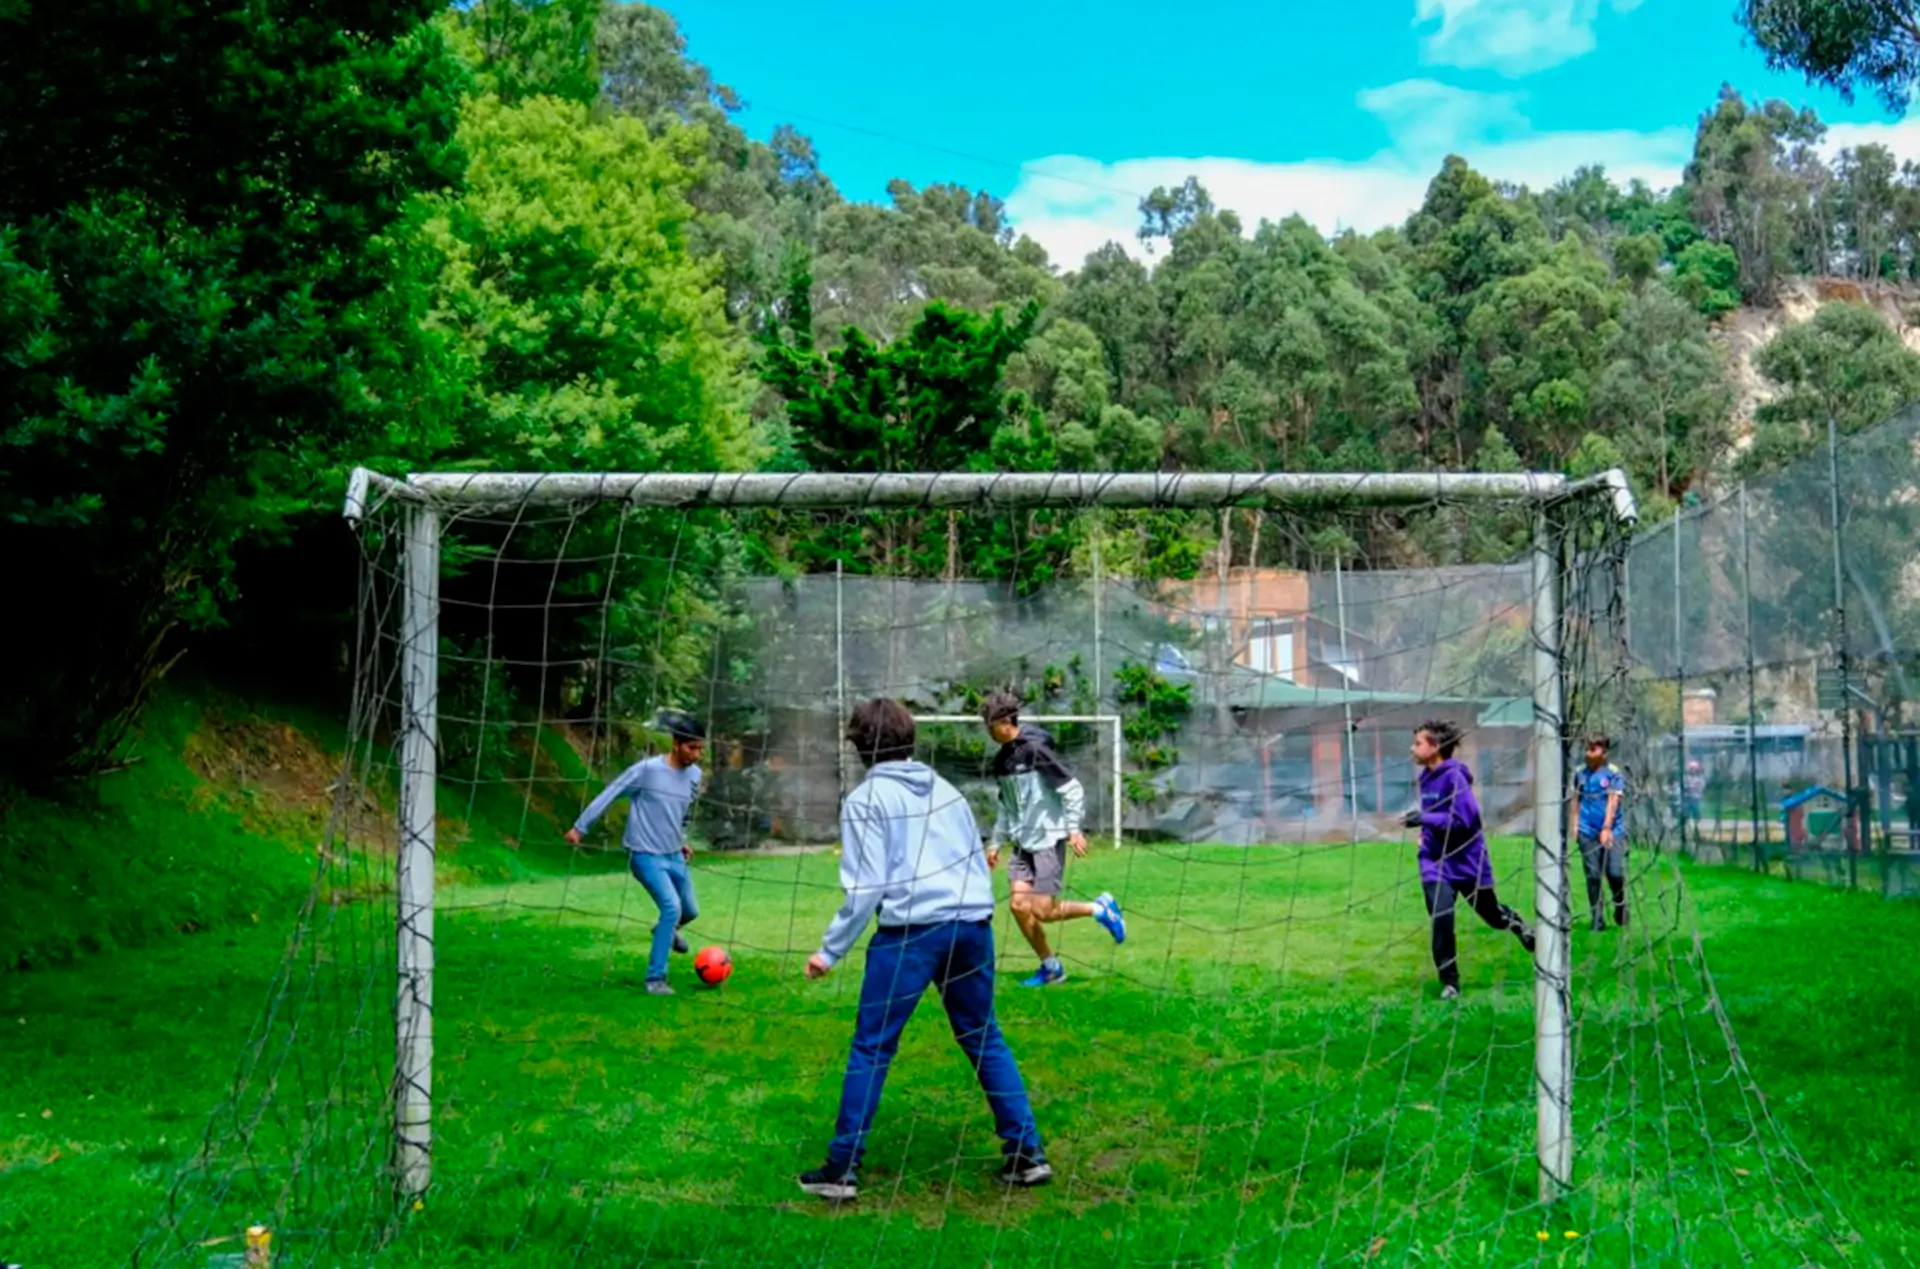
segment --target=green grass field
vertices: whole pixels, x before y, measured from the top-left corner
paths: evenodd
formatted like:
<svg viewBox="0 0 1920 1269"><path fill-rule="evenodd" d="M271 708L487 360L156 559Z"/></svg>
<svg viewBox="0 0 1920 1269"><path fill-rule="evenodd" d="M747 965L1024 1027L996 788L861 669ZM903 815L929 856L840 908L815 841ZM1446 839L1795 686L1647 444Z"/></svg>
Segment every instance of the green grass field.
<svg viewBox="0 0 1920 1269"><path fill-rule="evenodd" d="M697 866L703 918L690 934L731 947L739 969L722 991L697 990L682 959L672 1000L639 992L649 905L625 873L606 871L443 888L438 938L435 1185L422 1209L384 1220L379 1102L390 1049L390 934L382 901L321 907L300 943L251 924L0 981L8 1070L0 1145L0 1258L39 1268L139 1263L209 1265L253 1219L275 1226L281 1266L874 1265L1905 1265L1920 1249L1920 975L1920 908L1725 871L1687 870L1647 860L1630 933L1576 936L1577 1190L1551 1213L1535 1207L1531 965L1508 937L1463 924L1464 1001L1436 1000L1420 903L1404 846L1354 848L1137 847L1096 853L1071 874L1080 889L1113 888L1128 905L1132 937L1118 950L1089 922L1065 932L1070 982L1041 993L1016 988L1030 960L1003 919L1001 1011L1059 1174L1051 1189L1007 1195L991 1181L998 1142L934 1000L907 1029L853 1209L835 1212L797 1192L792 1177L823 1156L850 1030L860 957L812 985L799 972L838 898L831 855L704 856ZM1530 911L1531 879L1515 872L1502 889Z"/></svg>

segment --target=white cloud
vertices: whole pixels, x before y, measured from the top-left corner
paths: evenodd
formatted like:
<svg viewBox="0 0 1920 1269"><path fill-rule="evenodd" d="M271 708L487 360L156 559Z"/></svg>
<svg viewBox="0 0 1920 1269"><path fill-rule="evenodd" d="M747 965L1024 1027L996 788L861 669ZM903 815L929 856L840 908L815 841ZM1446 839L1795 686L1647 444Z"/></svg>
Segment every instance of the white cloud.
<svg viewBox="0 0 1920 1269"><path fill-rule="evenodd" d="M1378 118L1399 150L1423 155L1443 151L1467 139L1486 141L1526 131L1527 123L1519 108L1518 94L1477 92L1426 79L1412 79L1360 92L1356 100L1360 107Z"/></svg>
<svg viewBox="0 0 1920 1269"><path fill-rule="evenodd" d="M1576 58L1595 48L1595 26L1602 8L1622 13L1637 7L1641 0L1416 0L1415 26L1435 28L1426 33L1421 49L1428 63L1473 69L1488 69L1512 76L1526 75Z"/></svg>
<svg viewBox="0 0 1920 1269"><path fill-rule="evenodd" d="M1676 183L1692 149L1692 129L1679 127L1646 133L1623 131L1532 133L1511 95L1473 93L1424 79L1364 91L1358 101L1379 118L1389 133L1390 146L1368 160L1267 162L1221 157L1153 157L1106 163L1078 156L1052 156L1027 163L1005 206L1017 230L1034 238L1063 269L1077 268L1087 253L1113 240L1140 256L1138 200L1157 186L1176 186L1191 174L1209 190L1216 205L1237 212L1247 227L1297 214L1327 233L1350 228L1365 232L1400 223L1422 202L1427 186L1447 153L1459 153L1489 177L1544 188L1583 165L1600 164L1621 184L1636 178L1660 188ZM1920 120L1913 137L1920 143Z"/></svg>
<svg viewBox="0 0 1920 1269"><path fill-rule="evenodd" d="M1842 149L1871 144L1883 146L1901 160L1920 162L1920 118L1909 117L1889 122L1835 123L1829 126L1822 145L1830 160Z"/></svg>

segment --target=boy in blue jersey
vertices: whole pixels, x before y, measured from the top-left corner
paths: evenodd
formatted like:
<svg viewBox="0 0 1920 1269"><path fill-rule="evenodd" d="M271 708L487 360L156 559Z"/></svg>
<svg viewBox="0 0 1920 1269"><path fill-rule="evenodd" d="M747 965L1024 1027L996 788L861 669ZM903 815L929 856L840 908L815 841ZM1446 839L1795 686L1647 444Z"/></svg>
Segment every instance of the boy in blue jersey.
<svg viewBox="0 0 1920 1269"><path fill-rule="evenodd" d="M1616 926L1627 925L1627 905L1625 892L1627 843L1622 812L1626 783L1624 774L1609 760L1610 738L1602 734L1588 738L1584 768L1575 774L1574 786L1576 830L1591 912L1591 929L1597 932L1606 929L1601 898L1601 881L1604 876L1612 895Z"/></svg>
<svg viewBox="0 0 1920 1269"><path fill-rule="evenodd" d="M1470 908L1492 929L1510 931L1530 954L1535 948L1535 936L1525 920L1498 898L1471 771L1454 756L1462 735L1455 724L1437 719L1423 724L1415 732L1411 754L1420 771L1417 779L1420 807L1405 814L1404 825L1421 831L1419 865L1424 901L1432 922L1431 949L1444 1000L1458 998L1460 991L1455 925L1456 897L1465 898Z"/></svg>
<svg viewBox="0 0 1920 1269"><path fill-rule="evenodd" d="M667 981L669 951L686 953L689 945L677 931L697 918L699 911L689 870L690 850L684 838L692 804L700 792L702 773L698 764L704 749L704 728L694 717L672 710L658 719L673 741L667 753L642 760L621 773L582 813L565 838L570 844L579 845L585 834L620 797L629 799L629 812L623 835L633 876L641 883L658 908L659 918L653 930L645 990L654 995L674 994Z"/></svg>
<svg viewBox="0 0 1920 1269"><path fill-rule="evenodd" d="M1044 1184L1052 1178L1019 1068L996 1021L994 1006L993 887L976 824L964 795L913 756L916 728L910 712L897 701L877 697L855 708L846 733L868 774L843 803L841 877L845 900L804 969L810 981L828 975L876 917L879 928L868 944L852 1044L844 1078L839 1113L825 1164L800 1175L801 1189L834 1202L857 1197L857 1172L901 1034L929 985L939 993L956 1042L974 1069L1004 1146L1000 1181L1019 1188Z"/></svg>

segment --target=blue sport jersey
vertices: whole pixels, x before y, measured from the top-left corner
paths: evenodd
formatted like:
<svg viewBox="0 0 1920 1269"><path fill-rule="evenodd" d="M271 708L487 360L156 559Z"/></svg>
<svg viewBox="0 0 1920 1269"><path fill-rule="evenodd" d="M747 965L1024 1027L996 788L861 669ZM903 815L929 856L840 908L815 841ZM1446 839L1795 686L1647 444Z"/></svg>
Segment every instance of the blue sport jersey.
<svg viewBox="0 0 1920 1269"><path fill-rule="evenodd" d="M1579 800L1578 833L1581 837L1597 839L1606 823L1608 801L1613 794L1620 794L1623 806L1616 814L1612 830L1617 839L1624 839L1624 800L1626 785L1624 774L1612 763L1606 763L1596 770L1582 766L1575 776L1575 790Z"/></svg>

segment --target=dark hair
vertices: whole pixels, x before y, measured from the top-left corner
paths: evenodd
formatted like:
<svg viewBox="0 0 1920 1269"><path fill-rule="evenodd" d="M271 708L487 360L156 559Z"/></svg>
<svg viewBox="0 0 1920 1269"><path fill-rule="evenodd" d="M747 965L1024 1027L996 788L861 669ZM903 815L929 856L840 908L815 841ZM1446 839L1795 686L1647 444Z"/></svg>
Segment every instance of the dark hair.
<svg viewBox="0 0 1920 1269"><path fill-rule="evenodd" d="M1588 736L1586 743L1588 748L1598 748L1611 752L1611 741L1609 736L1603 733L1596 733Z"/></svg>
<svg viewBox="0 0 1920 1269"><path fill-rule="evenodd" d="M665 710L658 716L657 725L668 733L675 742L682 742L705 739L705 729L700 720L689 714L678 710Z"/></svg>
<svg viewBox="0 0 1920 1269"><path fill-rule="evenodd" d="M1426 734L1438 750L1443 758L1452 758L1462 738L1462 733L1458 725L1449 721L1436 719L1421 723L1416 730Z"/></svg>
<svg viewBox="0 0 1920 1269"><path fill-rule="evenodd" d="M1022 703L1019 697L1008 689L995 689L986 696L981 705L980 712L984 722L990 727L997 722L1017 722Z"/></svg>
<svg viewBox="0 0 1920 1269"><path fill-rule="evenodd" d="M887 698L874 698L857 704L850 716L845 735L864 764L870 767L881 762L906 760L913 756L916 736L916 724L910 712L898 701Z"/></svg>

